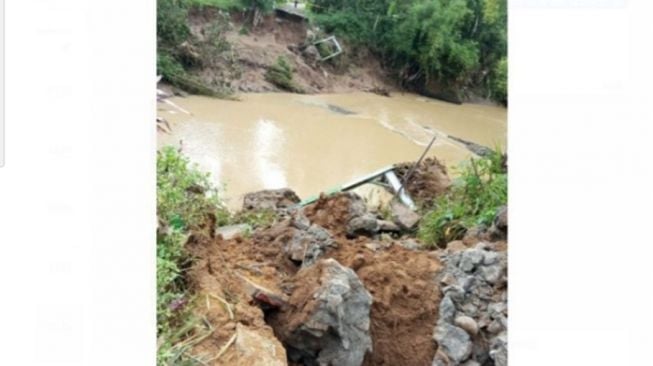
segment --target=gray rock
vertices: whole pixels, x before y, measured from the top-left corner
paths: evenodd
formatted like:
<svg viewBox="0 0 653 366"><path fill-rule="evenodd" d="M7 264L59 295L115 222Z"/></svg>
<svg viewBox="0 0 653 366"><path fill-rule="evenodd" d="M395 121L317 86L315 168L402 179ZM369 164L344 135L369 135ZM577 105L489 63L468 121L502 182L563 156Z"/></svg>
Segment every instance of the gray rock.
<svg viewBox="0 0 653 366"><path fill-rule="evenodd" d="M369 235L373 235L379 231L379 224L377 220L371 213L366 213L360 216L350 219L347 225L347 236Z"/></svg>
<svg viewBox="0 0 653 366"><path fill-rule="evenodd" d="M295 192L287 188L271 190L264 190L256 192L253 192L246 194L243 200L243 210L271 210L277 212L286 210L296 205L301 201Z"/></svg>
<svg viewBox="0 0 653 366"><path fill-rule="evenodd" d="M499 261L500 255L496 252L490 251L486 251L484 254L483 264L486 265L491 265L496 263Z"/></svg>
<svg viewBox="0 0 653 366"><path fill-rule="evenodd" d="M384 232L396 232L400 231L400 229L398 225L397 225L393 222L385 220L378 220L379 227L379 231Z"/></svg>
<svg viewBox="0 0 653 366"><path fill-rule="evenodd" d="M486 282L493 284L497 283L501 279L502 275L502 267L497 264L489 266L484 266L479 269L481 275Z"/></svg>
<svg viewBox="0 0 653 366"><path fill-rule="evenodd" d="M465 330L470 336L474 336L478 333L479 327L478 329L478 325L474 319L468 316L462 315L461 316L457 316L454 321L454 324L459 327Z"/></svg>
<svg viewBox="0 0 653 366"><path fill-rule="evenodd" d="M495 366L507 366L508 362L507 349L507 334L504 332L492 340L490 349L489 353L490 357L494 360Z"/></svg>
<svg viewBox="0 0 653 366"><path fill-rule="evenodd" d="M457 281L455 277L450 273L445 273L443 277L441 278L440 282L445 285L448 286L457 284Z"/></svg>
<svg viewBox="0 0 653 366"><path fill-rule="evenodd" d="M476 249L471 249L469 250L463 251L461 257L459 266L463 271L467 272L471 272L475 269L478 264L482 263L483 259L484 259L484 255L483 251Z"/></svg>
<svg viewBox="0 0 653 366"><path fill-rule="evenodd" d="M439 311L439 320L447 322L452 322L454 318L456 311L456 307L453 301L450 296L445 295L443 299L440 304Z"/></svg>
<svg viewBox="0 0 653 366"><path fill-rule="evenodd" d="M436 327L434 335L434 339L442 348L444 352L449 358L457 363L460 363L464 361L471 355L472 347L472 343L467 332L456 326L446 323L440 322Z"/></svg>
<svg viewBox="0 0 653 366"><path fill-rule="evenodd" d="M310 221L304 214L302 210L298 210L293 213L292 218L292 226L293 226L298 229L303 230L307 230L310 226L311 225Z"/></svg>
<svg viewBox="0 0 653 366"><path fill-rule="evenodd" d="M394 222L403 230L410 230L414 229L417 225L421 218L419 215L411 210L406 206L394 200L390 205L391 215Z"/></svg>
<svg viewBox="0 0 653 366"><path fill-rule="evenodd" d="M469 360L460 365L463 366L481 366L481 364L480 363L473 360Z"/></svg>
<svg viewBox="0 0 653 366"><path fill-rule="evenodd" d="M313 224L305 230L295 229L293 235L284 247L284 251L290 259L296 262L301 262L303 267L309 266L316 262L324 253L328 248L334 246L335 243L330 233L325 229L320 226Z"/></svg>
<svg viewBox="0 0 653 366"><path fill-rule="evenodd" d="M287 346L291 359L301 359L306 364L356 366L361 366L366 352L373 350L369 329L372 298L354 271L341 265L335 259L326 259L320 261L313 266L300 271L320 271L319 283L300 282L301 286L308 286L312 294L302 309L292 309L293 314L303 320L296 328L278 335ZM304 273L303 277L311 277ZM308 312L308 316L301 314Z"/></svg>

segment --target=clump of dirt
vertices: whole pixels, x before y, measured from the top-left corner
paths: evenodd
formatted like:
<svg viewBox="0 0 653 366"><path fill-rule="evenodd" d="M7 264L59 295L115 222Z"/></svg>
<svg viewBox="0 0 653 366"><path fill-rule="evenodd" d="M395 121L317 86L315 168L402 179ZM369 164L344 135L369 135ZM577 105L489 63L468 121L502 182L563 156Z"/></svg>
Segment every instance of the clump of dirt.
<svg viewBox="0 0 653 366"><path fill-rule="evenodd" d="M423 160L419 166L414 170L406 185L406 189L413 199L419 204L425 207L432 206L436 198L447 192L451 185L451 180L448 175L446 166L434 157L430 157ZM402 182L416 163L411 162L409 163L401 163L395 165L396 172Z"/></svg>
<svg viewBox="0 0 653 366"><path fill-rule="evenodd" d="M348 194L338 194L333 196L321 195L318 201L304 209L304 213L310 221L319 225L330 231L336 236L340 237L345 236L348 222L353 217L352 206L352 200Z"/></svg>
<svg viewBox="0 0 653 366"><path fill-rule="evenodd" d="M432 339L433 325L437 320L438 305L440 301L440 291L434 279L440 268L440 261L429 253L408 250L398 245L393 245L388 250L373 252L364 246L366 240L344 242L338 250L328 254L344 265L354 269L365 286L373 297L371 316L371 331L374 351L366 357L364 365L430 365L436 350L436 345Z"/></svg>
<svg viewBox="0 0 653 366"><path fill-rule="evenodd" d="M365 356L364 365L429 365L433 359L437 346L431 337L437 319L440 290L435 280L441 266L439 259L431 253L406 249L397 243L390 242L381 245L373 238L362 236L355 239L347 239L342 230L350 216L351 199L346 194L322 198L304 209L305 218L309 218L310 224L325 226L337 244L329 247L320 259L332 258L355 272L373 299L370 315L370 332L374 350ZM207 235L199 235L192 238L187 246L197 259L189 273L189 277L201 304L196 311L207 319L215 329L211 335L193 348L193 355L216 355L235 334L237 325L254 331L273 343L278 344L269 325L265 322L265 312L276 311L284 307L294 290L292 284L303 271L299 272L300 265L290 260L284 249L299 225L293 217L256 233L250 238L239 237L226 241L219 237L213 238ZM240 357L238 347L232 346L218 359L208 364L225 365ZM232 317L223 302L218 297L230 304Z"/></svg>

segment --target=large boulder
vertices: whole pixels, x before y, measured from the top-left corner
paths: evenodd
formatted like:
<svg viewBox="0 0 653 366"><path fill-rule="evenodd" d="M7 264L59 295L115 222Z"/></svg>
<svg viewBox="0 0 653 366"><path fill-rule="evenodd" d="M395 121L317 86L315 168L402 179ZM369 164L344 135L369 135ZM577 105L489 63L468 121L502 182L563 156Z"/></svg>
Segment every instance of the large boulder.
<svg viewBox="0 0 653 366"><path fill-rule="evenodd" d="M366 353L372 351L372 343L370 333L370 310L373 299L353 270L343 266L334 259L319 260L315 265L303 269L295 276L294 291L290 297L289 304L271 318L271 322L277 336L286 346L289 358L293 362L306 365L323 365L360 366L363 362Z"/></svg>

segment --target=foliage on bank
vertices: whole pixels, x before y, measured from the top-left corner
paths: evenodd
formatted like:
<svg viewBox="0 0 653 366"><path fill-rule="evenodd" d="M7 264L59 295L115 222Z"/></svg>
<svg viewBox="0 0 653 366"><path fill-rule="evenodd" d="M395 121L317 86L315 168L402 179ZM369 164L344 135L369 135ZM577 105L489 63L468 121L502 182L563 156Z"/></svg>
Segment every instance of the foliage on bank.
<svg viewBox="0 0 653 366"><path fill-rule="evenodd" d="M461 175L455 180L452 188L449 193L441 197L435 202L434 209L425 214L420 223L419 234L420 239L429 246L443 245L453 240L460 239L468 229L478 225L490 226L499 208L507 204L507 173L504 163L504 155L496 151L489 157L476 159L472 159L461 166Z"/></svg>
<svg viewBox="0 0 653 366"><path fill-rule="evenodd" d="M419 89L433 83L459 90L477 90L498 101L506 102L507 12L506 0L314 0L311 4L312 19L329 32L334 32L355 44L364 45L379 53L386 64L395 69L403 82Z"/></svg>
<svg viewBox="0 0 653 366"><path fill-rule="evenodd" d="M177 364L183 360L190 343L185 342L195 331L198 320L193 317L190 307L194 296L189 290L184 273L192 263L192 259L185 249L185 245L191 232L211 224L211 216L219 223L229 222L229 213L220 200L218 192L210 183L208 175L190 164L189 160L172 147L166 147L157 152L157 216L158 220L157 241L157 311L158 365Z"/></svg>
<svg viewBox="0 0 653 366"><path fill-rule="evenodd" d="M294 70L289 62L285 57L279 56L275 64L271 65L266 72L265 79L271 83L284 90L300 93L302 92L301 88L297 86L293 80L293 76Z"/></svg>
<svg viewBox="0 0 653 366"><path fill-rule="evenodd" d="M206 335L206 327L193 313L194 294L190 289L185 274L192 264L193 259L185 248L190 234L214 229L213 225L247 224L252 230L270 225L278 219L273 211L244 211L232 215L221 201L220 194L210 181L208 173L202 172L175 148L168 146L157 152L157 216L158 220L157 241L157 365L162 366L166 365L195 364L186 353Z"/></svg>

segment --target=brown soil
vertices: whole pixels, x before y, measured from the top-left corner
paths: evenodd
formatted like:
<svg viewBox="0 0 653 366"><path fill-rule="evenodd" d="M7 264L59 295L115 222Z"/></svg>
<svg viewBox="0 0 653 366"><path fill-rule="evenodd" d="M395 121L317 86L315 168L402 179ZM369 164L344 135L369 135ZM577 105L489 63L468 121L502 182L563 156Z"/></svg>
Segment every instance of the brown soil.
<svg viewBox="0 0 653 366"><path fill-rule="evenodd" d="M426 252L408 250L397 244L391 244L375 251L364 246L373 240L364 236L350 241L338 233L333 232L338 247L329 250L323 258L333 258L355 271L373 298L371 313L371 332L374 351L366 356L365 365L430 365L437 347L432 338L433 327L436 323L440 292L434 279L440 268L440 263L436 255ZM252 299L242 278L246 277L251 281L286 299L292 292L291 284L299 268L282 253L283 244L291 232L290 219L269 228L255 233L252 238L238 238L228 241L204 235L193 236L187 247L197 259L189 274L202 305L207 297L209 301L205 306L197 306L197 312L205 317L216 329L212 335L193 349L195 355L216 355L234 333L237 322L271 338L273 330L265 322L261 304ZM347 203L341 194L328 199L322 199L306 209L307 216L315 223L326 225L327 229L336 229L350 217ZM233 347L211 365L233 364L238 356ZM230 319L228 312L210 295L217 295L234 305L234 320ZM263 307L269 307L271 302L266 301Z"/></svg>
<svg viewBox="0 0 653 366"><path fill-rule="evenodd" d="M433 325L437 320L438 305L440 301L439 290L433 280L440 267L439 260L425 252L414 252L395 245L384 251L373 252L363 247L365 240L355 242L347 242L334 253L327 253L342 264L355 270L363 283L374 298L371 313L371 332L373 343L373 352L366 357L364 365L431 365L437 346L432 339Z"/></svg>
<svg viewBox="0 0 653 366"><path fill-rule="evenodd" d="M308 60L301 54L300 47L306 42L307 30L306 25L291 20L278 18L274 15L265 16L260 24L246 33L240 31L247 22L243 14L237 13L231 17L231 25L223 35L230 45L229 57L217 57L213 65L197 71L201 79L212 84L229 85L234 91L249 92L259 92L280 91L276 86L265 80L265 74L268 68L276 63L279 56L285 57L294 69L293 82L306 93L338 93L356 91L387 92L397 89L376 58L366 50L349 48L343 40L339 40L346 51L329 62L323 63ZM192 33L201 39L209 27L221 16L215 10L205 8L200 11L191 11L189 20Z"/></svg>
<svg viewBox="0 0 653 366"><path fill-rule="evenodd" d="M434 157L430 157L423 160L416 170L414 170L406 186L407 189L412 198L419 204L423 206L431 206L436 198L445 193L451 185L451 181L447 174L447 168ZM410 163L402 163L396 165L396 171L402 182L415 163Z"/></svg>
<svg viewBox="0 0 653 366"><path fill-rule="evenodd" d="M340 237L345 235L347 224L351 217L351 203L349 199L346 195L339 194L331 197L327 197L322 194L316 203L305 208L304 212L311 222L318 224L328 230L334 235Z"/></svg>

